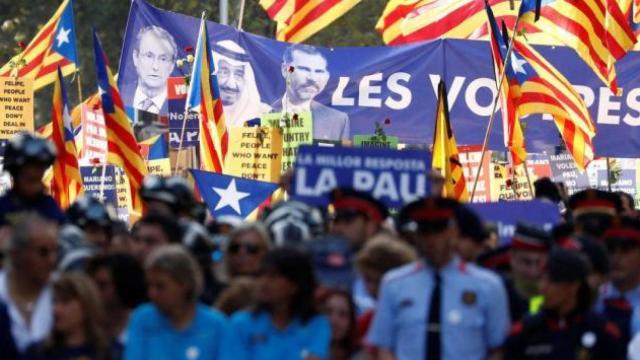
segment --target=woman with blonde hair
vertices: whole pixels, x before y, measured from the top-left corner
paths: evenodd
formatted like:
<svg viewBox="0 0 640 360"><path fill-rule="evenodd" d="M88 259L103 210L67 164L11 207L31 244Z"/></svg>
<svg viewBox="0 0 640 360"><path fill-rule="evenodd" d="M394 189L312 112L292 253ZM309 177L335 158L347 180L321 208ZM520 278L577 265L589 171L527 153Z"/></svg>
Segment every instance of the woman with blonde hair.
<svg viewBox="0 0 640 360"><path fill-rule="evenodd" d="M54 311L54 324L50 335L43 341L30 346L25 355L24 359L46 359L50 360L63 359L74 359L78 358L102 360L113 359L113 350L102 328L104 319L104 312L98 292L92 280L85 274L74 272L62 274L53 284Z"/></svg>
<svg viewBox="0 0 640 360"><path fill-rule="evenodd" d="M183 359L213 360L221 358L222 354L226 321L221 313L197 302L203 287L201 270L196 261L181 245L163 245L152 251L145 263L148 296L152 303L142 305L133 312L128 328L128 340L124 354L124 360L152 359L156 360Z"/></svg>
<svg viewBox="0 0 640 360"><path fill-rule="evenodd" d="M233 229L229 236L229 240L227 245L225 254L226 274L230 280L239 276L248 276L255 277L260 273L263 258L271 248L271 242L269 234L266 228L261 223L245 223Z"/></svg>

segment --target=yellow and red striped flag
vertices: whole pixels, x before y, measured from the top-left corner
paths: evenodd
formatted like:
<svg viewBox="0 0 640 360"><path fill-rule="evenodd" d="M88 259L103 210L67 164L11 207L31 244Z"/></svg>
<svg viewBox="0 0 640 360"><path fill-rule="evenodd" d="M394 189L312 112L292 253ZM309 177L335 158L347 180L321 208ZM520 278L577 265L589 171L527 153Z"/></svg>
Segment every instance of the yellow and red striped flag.
<svg viewBox="0 0 640 360"><path fill-rule="evenodd" d="M510 86L510 93L521 117L532 114L551 114L556 125L569 151L572 155L579 169L584 170L588 164L594 157L592 139L595 135L596 130L587 107L582 98L565 77L529 45L523 42L516 35L508 65L507 80ZM501 48L503 55L507 52L504 44Z"/></svg>
<svg viewBox="0 0 640 360"><path fill-rule="evenodd" d="M186 111L197 112L199 116L200 129L199 136L200 166L202 170L213 172L222 172L228 145L228 135L226 128L223 107L217 77L214 73L215 65L212 56L211 47L204 17L200 25L199 34L195 52L195 57L186 103Z"/></svg>
<svg viewBox="0 0 640 360"><path fill-rule="evenodd" d="M511 155L512 163L515 167L526 161L527 153L518 109L514 102L515 95L514 90L510 85L509 80L515 77L510 66L504 67L507 50L507 41L502 36L490 6L487 3L486 10L488 17L488 26L490 37L490 42L493 60L496 83L500 85L498 89L498 95L500 98L501 110L505 143ZM499 84L503 71L509 76Z"/></svg>
<svg viewBox="0 0 640 360"><path fill-rule="evenodd" d="M432 164L432 168L440 172L444 178L444 196L456 199L462 202L467 202L469 197L462 165L460 161L457 145L450 121L446 87L444 81L440 81L438 88L438 100L433 145Z"/></svg>
<svg viewBox="0 0 640 360"><path fill-rule="evenodd" d="M73 125L72 126L62 72L58 69L54 90L52 112L52 131L51 138L57 149L58 155L53 165L53 171L51 189L52 195L58 204L63 209L68 208L83 191L82 180L77 159L78 153L75 145Z"/></svg>
<svg viewBox="0 0 640 360"><path fill-rule="evenodd" d="M357 5L362 0L261 0L260 4L267 12L270 18L278 23L276 38L277 40L297 43L304 41L323 29Z"/></svg>
<svg viewBox="0 0 640 360"><path fill-rule="evenodd" d="M615 66L616 61L621 59L636 43L636 38L627 19L622 12L616 0L545 0L540 8L537 0L523 0L519 12L523 23L533 24L556 38L575 50L582 59L611 90L614 94L618 94ZM539 11L539 19L536 18Z"/></svg>
<svg viewBox="0 0 640 360"><path fill-rule="evenodd" d="M69 0L64 0L52 17L42 28L20 54L16 55L6 64L0 68L0 76L14 76L34 79L34 89L37 90L56 81L58 66L64 76L76 72L78 60L76 48L74 19L73 14L73 2Z"/></svg>
<svg viewBox="0 0 640 360"><path fill-rule="evenodd" d="M143 207L138 191L148 171L133 132L130 120L125 112L123 103L115 81L108 66L107 58L94 31L93 35L94 45L94 51L97 74L98 86L107 134L107 162L122 168L129 180L132 200L132 207L135 212L142 213Z"/></svg>

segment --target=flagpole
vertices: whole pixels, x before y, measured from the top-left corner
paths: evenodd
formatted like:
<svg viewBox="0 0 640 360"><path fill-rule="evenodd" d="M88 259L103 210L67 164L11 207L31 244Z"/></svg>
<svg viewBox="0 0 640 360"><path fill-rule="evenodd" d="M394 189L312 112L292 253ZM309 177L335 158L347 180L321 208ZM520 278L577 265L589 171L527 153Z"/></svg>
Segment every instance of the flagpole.
<svg viewBox="0 0 640 360"><path fill-rule="evenodd" d="M183 115L183 122L180 136L179 143L178 151L176 157L176 164L174 168L173 175L177 175L177 171L179 167L181 158L181 154L183 146L183 140L186 127L186 123L188 119L188 115L189 113L185 108L185 111Z"/></svg>
<svg viewBox="0 0 640 360"><path fill-rule="evenodd" d="M104 202L103 198L104 194L105 181L106 169L107 163L106 165L106 162L102 164L102 170L100 186L99 188L100 200Z"/></svg>
<svg viewBox="0 0 640 360"><path fill-rule="evenodd" d="M535 196L530 178L526 158L523 163L525 173L528 185L529 192L531 195L532 200Z"/></svg>
<svg viewBox="0 0 640 360"><path fill-rule="evenodd" d="M519 15L516 19L513 32L509 42L506 55L504 61L504 63L497 86L497 93L493 105L483 143L480 160L473 186L470 201L473 202L476 190L482 167L484 157L486 153L490 133L497 108L498 103L500 96L500 90L506 74L506 69L509 64L510 55L512 51L513 45L517 31L517 27L520 20Z"/></svg>
<svg viewBox="0 0 640 360"><path fill-rule="evenodd" d="M79 68L76 72L76 80L78 93L79 99L78 98L78 103L82 103L82 98L83 100L80 74Z"/></svg>
<svg viewBox="0 0 640 360"><path fill-rule="evenodd" d="M246 0L241 0L239 17L237 30L242 31L243 19L244 15L245 7Z"/></svg>

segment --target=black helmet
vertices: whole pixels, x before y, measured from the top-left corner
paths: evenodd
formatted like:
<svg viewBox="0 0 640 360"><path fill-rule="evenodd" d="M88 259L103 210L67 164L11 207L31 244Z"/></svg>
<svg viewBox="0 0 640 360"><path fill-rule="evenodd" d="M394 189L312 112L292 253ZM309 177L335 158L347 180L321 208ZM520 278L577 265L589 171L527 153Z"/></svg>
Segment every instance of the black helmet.
<svg viewBox="0 0 640 360"><path fill-rule="evenodd" d="M190 213L194 208L196 203L194 194L189 183L184 178L177 176L168 177L152 176L147 176L143 182L140 191L140 195L144 201L157 201L168 204L174 212L186 212Z"/></svg>
<svg viewBox="0 0 640 360"><path fill-rule="evenodd" d="M40 138L28 132L20 132L7 142L4 154L4 167L11 175L15 175L17 170L26 164L33 163L41 164L45 167L51 166L56 158L57 152L54 145L46 139Z"/></svg>
<svg viewBox="0 0 640 360"><path fill-rule="evenodd" d="M67 210L67 216L70 222L83 229L89 225L93 225L105 228L111 227L115 218L113 209L105 205L97 199L88 195L84 195L75 201Z"/></svg>

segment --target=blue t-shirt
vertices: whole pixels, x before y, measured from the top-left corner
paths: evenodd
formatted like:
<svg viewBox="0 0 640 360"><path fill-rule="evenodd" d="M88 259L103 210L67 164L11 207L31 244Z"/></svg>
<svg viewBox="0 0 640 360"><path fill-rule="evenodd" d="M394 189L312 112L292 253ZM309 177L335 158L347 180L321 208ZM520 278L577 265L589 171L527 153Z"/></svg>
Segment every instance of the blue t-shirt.
<svg viewBox="0 0 640 360"><path fill-rule="evenodd" d="M179 331L174 328L167 317L162 314L154 304L144 304L135 310L128 326L128 338L124 353L124 360L152 359L157 360L190 360L221 359L227 324L225 317L217 311L200 304L197 305L194 318L187 328Z"/></svg>
<svg viewBox="0 0 640 360"><path fill-rule="evenodd" d="M326 317L319 315L313 317L303 324L299 319L295 319L283 330L276 329L273 325L270 314L263 312L256 313L241 311L234 314L231 319L230 344L228 360L300 360L309 354L324 359L328 358L331 335L330 325Z"/></svg>

